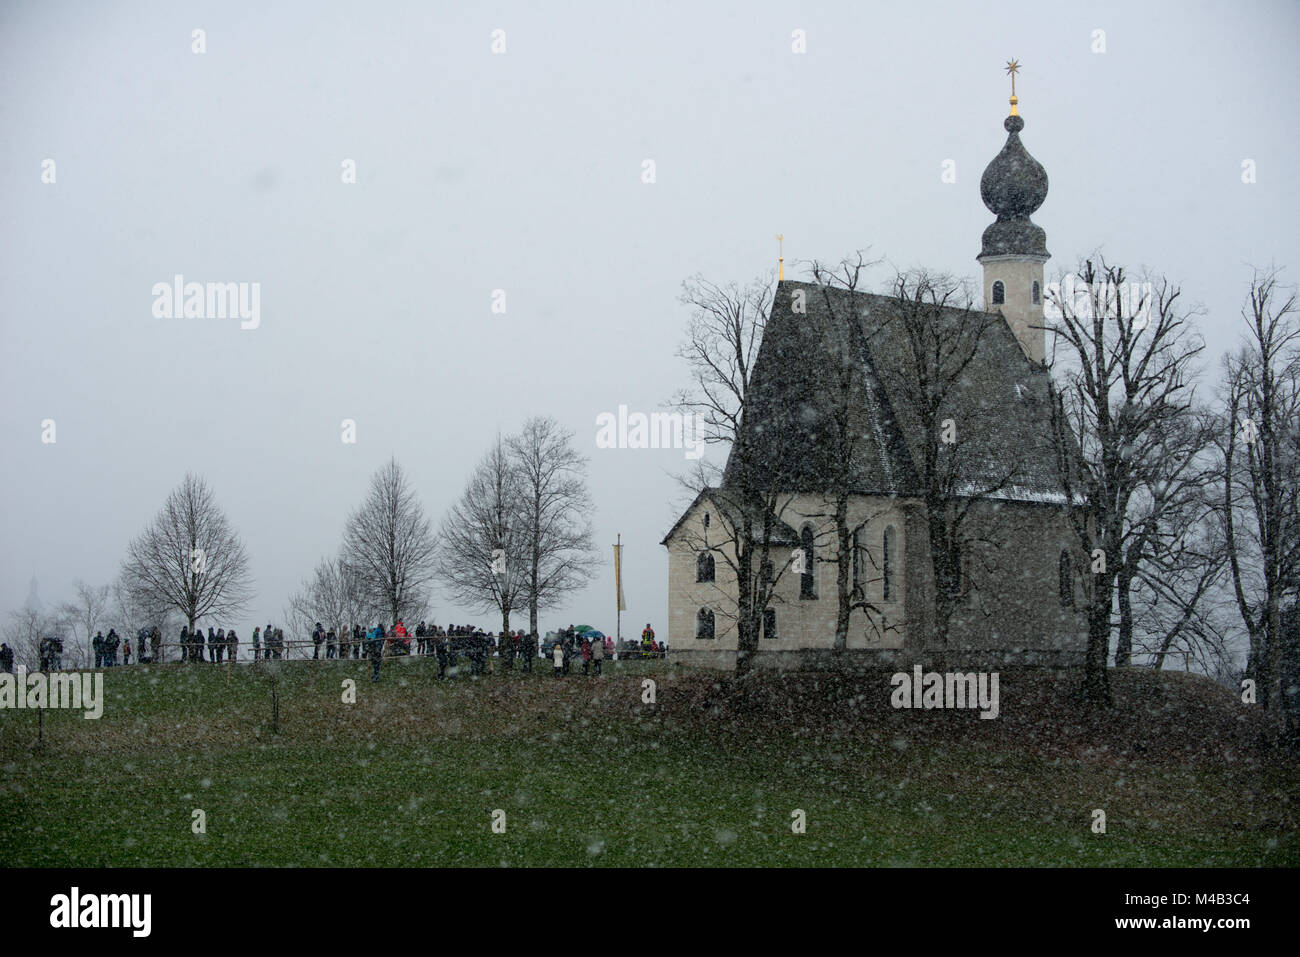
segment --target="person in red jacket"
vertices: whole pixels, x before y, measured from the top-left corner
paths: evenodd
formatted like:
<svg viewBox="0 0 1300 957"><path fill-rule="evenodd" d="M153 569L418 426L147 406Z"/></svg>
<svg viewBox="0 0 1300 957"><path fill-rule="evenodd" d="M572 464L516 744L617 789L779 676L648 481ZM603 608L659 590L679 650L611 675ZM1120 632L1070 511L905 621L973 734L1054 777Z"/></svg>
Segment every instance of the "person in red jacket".
<svg viewBox="0 0 1300 957"><path fill-rule="evenodd" d="M409 654L409 646L408 633L404 626L403 622L399 619L394 628L394 635L398 640L402 649L402 653Z"/></svg>

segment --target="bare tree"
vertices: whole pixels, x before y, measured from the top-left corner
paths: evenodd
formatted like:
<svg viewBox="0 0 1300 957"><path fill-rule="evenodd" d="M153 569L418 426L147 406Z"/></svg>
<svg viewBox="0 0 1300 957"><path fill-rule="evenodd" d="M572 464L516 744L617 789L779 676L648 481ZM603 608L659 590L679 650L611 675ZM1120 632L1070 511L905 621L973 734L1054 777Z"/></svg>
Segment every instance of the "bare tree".
<svg viewBox="0 0 1300 957"><path fill-rule="evenodd" d="M1124 267L1112 266L1099 259L1085 261L1077 271L1081 285L1066 284L1068 294L1048 291L1057 316L1052 364L1057 386L1053 400L1053 428L1059 478L1070 501L1082 504L1069 512L1074 530L1092 565L1084 688L1085 700L1098 707L1110 705L1107 663L1118 580L1126 592L1140 564L1162 542L1156 532L1167 509L1198 481L1194 463L1204 443L1198 436L1180 442L1175 438L1187 427L1194 400L1194 361L1205 345L1189 324L1191 313L1182 308L1181 291L1166 279L1154 278L1130 285ZM1126 635L1121 660L1126 664L1130 653L1131 618L1126 608ZM1144 509L1138 508L1144 489L1151 493Z"/></svg>
<svg viewBox="0 0 1300 957"><path fill-rule="evenodd" d="M122 569L122 579L135 604L143 608L175 607L192 631L197 620L211 616L233 616L242 611L251 595L247 552L207 484L199 477L188 473L179 487L173 491L146 530L129 544Z"/></svg>
<svg viewBox="0 0 1300 957"><path fill-rule="evenodd" d="M373 609L366 607L363 587L356 569L341 555L322 559L309 577L291 598L285 611L286 619L298 634L305 636L311 632L317 620L338 636L347 635L350 642L351 626L370 619Z"/></svg>
<svg viewBox="0 0 1300 957"><path fill-rule="evenodd" d="M1131 567L1131 556L1140 546L1145 553L1135 567L1130 590L1126 593L1121 576L1116 580L1120 614L1119 625L1122 645L1126 619L1130 621L1134 656L1145 655L1154 669L1162 669L1170 656L1181 654L1187 663L1193 659L1212 665L1207 674L1220 670L1220 659L1231 656L1232 621L1227 612L1227 548L1215 498L1217 474L1208 471L1204 484L1187 484L1178 500L1159 504L1160 518L1148 525L1145 514L1139 514L1135 522L1146 530L1147 542L1140 545L1136 538L1126 549L1125 568Z"/></svg>
<svg viewBox="0 0 1300 957"><path fill-rule="evenodd" d="M587 461L573 449L573 432L563 429L553 417L532 417L524 425L520 433L507 439L510 465L517 473L520 490L522 514L526 524L526 567L525 596L529 609L530 632L538 633L538 611L553 606L586 583L592 575L596 561L590 520L593 504L582 474Z"/></svg>
<svg viewBox="0 0 1300 957"><path fill-rule="evenodd" d="M437 576L456 600L479 611L497 610L501 614L502 630L508 630L511 612L521 604L527 594L531 563L531 532L525 488L504 440L499 435L492 447L476 467L459 502L450 509L439 528L442 545L436 560Z"/></svg>
<svg viewBox="0 0 1300 957"><path fill-rule="evenodd" d="M21 608L10 612L5 632L5 641L15 651L15 663L35 672L39 666L39 646L41 639L50 635L57 627L51 616L29 601Z"/></svg>
<svg viewBox="0 0 1300 957"><path fill-rule="evenodd" d="M798 427L776 396L756 397L750 393L760 346L773 303L771 276L742 288L735 284L719 285L696 275L684 283L681 300L691 311L686 340L676 353L688 363L693 386L676 394L676 406L702 418L705 442L730 447L724 472L703 461L681 482L698 496L709 495L726 519L721 528L707 530L703 541L687 543L692 549L707 550L727 563L736 586L732 615L737 631L736 677L744 678L752 669L764 617L773 600L777 583L790 563L783 552L777 569L775 546L785 543L779 516L792 501L780 450L785 437Z"/></svg>
<svg viewBox="0 0 1300 957"><path fill-rule="evenodd" d="M125 575L120 574L111 587L113 604L112 615L116 627L125 635L138 635L140 630L157 628L161 642L175 641L175 633L179 630L178 611L164 596L134 594ZM159 662L165 658L165 648L159 645Z"/></svg>
<svg viewBox="0 0 1300 957"><path fill-rule="evenodd" d="M370 607L383 610L390 626L412 612L417 612L427 605L437 549L430 522L399 465L392 459L372 476L369 494L361 506L348 517L344 537L344 553L348 564L355 569L365 599Z"/></svg>
<svg viewBox="0 0 1300 957"><path fill-rule="evenodd" d="M978 529L972 518L974 508L1006 488L1023 468L1019 459L1001 462L977 461L982 444L974 441L979 434L997 430L998 422L989 421L982 403L962 401L969 370L991 328L1002 321L999 316L974 309L973 290L966 280L923 269L897 272L890 287L889 311L870 336L895 339L896 347L874 350L896 358L894 363L879 366L905 434L916 436L914 458L926 524L931 574L934 640L942 647L947 642L951 621L970 587L969 560L976 546L996 546Z"/></svg>
<svg viewBox="0 0 1300 957"><path fill-rule="evenodd" d="M807 517L830 518L834 542L833 557L818 559L836 563L837 615L833 649L840 652L846 648L852 613L857 610L865 611L868 626L879 638L897 626L888 624L881 608L867 599L865 586L881 579L867 574L867 564L880 571L874 551L856 545L866 526L882 511L877 509L851 522L849 518L850 501L856 489L857 466L874 424L865 420L868 411L863 402L864 353L860 323L863 273L880 261L868 262L860 251L832 266L815 261L809 265L814 282L821 287L823 304L831 320L831 326L841 332L831 344L836 364L820 372L830 399L831 424L827 434L826 492L832 507L829 515L815 513Z"/></svg>
<svg viewBox="0 0 1300 957"><path fill-rule="evenodd" d="M78 668L89 663L88 650L92 645L92 639L97 630L101 630L110 613L110 586L93 587L80 580L75 583L76 599L59 605L59 616L66 624L66 630L71 633L75 643L75 654L69 655L65 649L65 657L71 657Z"/></svg>
<svg viewBox="0 0 1300 957"><path fill-rule="evenodd" d="M1160 644L1166 646L1181 636L1218 643L1219 639L1202 616L1202 601L1211 605L1227 559L1223 538L1206 525L1218 524L1213 493L1221 470L1213 452L1215 435L1222 429L1218 417L1193 405L1193 387L1189 380L1175 387L1185 394L1175 402L1161 397L1161 411L1141 443L1130 443L1125 449L1133 490L1129 499L1121 548L1122 560L1115 577L1115 596L1118 612L1114 662L1117 668L1132 664L1136 630L1152 620L1154 607L1147 607L1143 617L1134 607L1166 596L1165 611L1172 604L1180 608L1179 620L1170 622ZM1190 380L1189 363L1202 344L1197 335L1175 332L1166 339L1165 350L1182 361L1169 364L1172 374ZM1184 589L1174 596L1168 586L1176 580ZM1150 645L1149 636L1139 636L1144 647Z"/></svg>
<svg viewBox="0 0 1300 957"><path fill-rule="evenodd" d="M1223 436L1223 515L1235 601L1250 639L1246 673L1257 681L1260 702L1276 712L1282 709L1283 602L1300 594L1300 399L1300 326L1295 289L1280 286L1276 270L1253 274L1244 319L1248 329L1242 350L1225 361L1226 427Z"/></svg>

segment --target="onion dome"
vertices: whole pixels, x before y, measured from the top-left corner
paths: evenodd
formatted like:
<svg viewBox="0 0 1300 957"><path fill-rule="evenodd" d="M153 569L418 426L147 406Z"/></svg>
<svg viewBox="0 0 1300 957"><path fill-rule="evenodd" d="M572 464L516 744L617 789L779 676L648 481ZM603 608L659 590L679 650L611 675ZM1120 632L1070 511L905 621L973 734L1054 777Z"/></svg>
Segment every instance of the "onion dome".
<svg viewBox="0 0 1300 957"><path fill-rule="evenodd" d="M1030 222L1030 215L1042 205L1048 192L1048 178L1044 167L1027 152L1019 138L1024 122L1017 110L1017 97L1011 98L1011 113L1002 124L1009 134L1004 147L985 169L980 182L981 197L987 208L998 217L984 232L980 258L995 256L1018 255L1048 258L1044 230Z"/></svg>

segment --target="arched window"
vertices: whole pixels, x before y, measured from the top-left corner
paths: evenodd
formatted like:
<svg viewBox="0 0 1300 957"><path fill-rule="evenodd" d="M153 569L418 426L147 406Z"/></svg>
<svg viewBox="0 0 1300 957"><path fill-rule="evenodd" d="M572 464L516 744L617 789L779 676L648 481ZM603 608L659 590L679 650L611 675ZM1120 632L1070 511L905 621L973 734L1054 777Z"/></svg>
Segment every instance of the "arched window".
<svg viewBox="0 0 1300 957"><path fill-rule="evenodd" d="M1060 603L1063 608L1074 608L1074 594L1072 562L1068 551L1062 550L1059 559L1059 574L1058 587Z"/></svg>
<svg viewBox="0 0 1300 957"><path fill-rule="evenodd" d="M714 556L709 551L702 551L697 558L697 582L714 582L716 566Z"/></svg>
<svg viewBox="0 0 1300 957"><path fill-rule="evenodd" d="M697 620L696 639L710 640L715 637L714 629L715 623L715 618L714 614L711 610L704 608L700 608L697 614Z"/></svg>
<svg viewBox="0 0 1300 957"><path fill-rule="evenodd" d="M855 529L852 534L852 590L856 598L860 597L863 591L865 574L865 558L861 541L862 537L862 529Z"/></svg>
<svg viewBox="0 0 1300 957"><path fill-rule="evenodd" d="M763 637L769 639L773 639L777 638L776 613L775 609L768 608L764 610L762 623Z"/></svg>
<svg viewBox="0 0 1300 957"><path fill-rule="evenodd" d="M804 599L816 599L814 567L815 568L814 534L810 525L805 525L801 531L800 538L804 561L804 570L801 576L800 597Z"/></svg>
<svg viewBox="0 0 1300 957"><path fill-rule="evenodd" d="M885 528L882 539L882 577L883 601L892 602L896 600L895 578L897 561L896 552L896 531L892 525Z"/></svg>
<svg viewBox="0 0 1300 957"><path fill-rule="evenodd" d="M1032 283L1032 302L1037 305L1040 301L1040 285L1037 280Z"/></svg>
<svg viewBox="0 0 1300 957"><path fill-rule="evenodd" d="M1000 280L995 280L992 285L992 304L1004 304L1005 300L1005 290L1004 283Z"/></svg>

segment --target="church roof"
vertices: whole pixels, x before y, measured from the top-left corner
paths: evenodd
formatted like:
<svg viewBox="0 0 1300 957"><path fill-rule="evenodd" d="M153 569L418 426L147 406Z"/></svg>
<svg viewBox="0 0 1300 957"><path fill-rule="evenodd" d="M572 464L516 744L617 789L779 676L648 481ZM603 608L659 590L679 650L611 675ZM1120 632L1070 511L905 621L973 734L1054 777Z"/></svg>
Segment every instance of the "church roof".
<svg viewBox="0 0 1300 957"><path fill-rule="evenodd" d="M845 434L835 416L845 409L853 448L847 485L857 494L912 496L919 494L924 435L908 397L911 355L898 299L802 282L779 282L750 383L743 426L757 450L749 459L760 487L817 494L834 489L837 437ZM981 322L985 327L972 359L950 392L942 416L954 418L958 431L958 487L963 494L982 494L996 488L991 497L1028 501L1065 501L1057 476L1051 434L1050 378L1046 369L1028 359L1002 315L945 307L938 321L945 323ZM724 473L723 486L739 484L740 457L734 447ZM797 293L802 292L805 313L794 312ZM842 389L848 400L838 402Z"/></svg>
<svg viewBox="0 0 1300 957"><path fill-rule="evenodd" d="M667 544L691 514L697 505L706 499L716 507L723 518L736 532L742 527L743 508L726 493L714 488L706 488L699 493L688 508L684 511L660 543ZM771 513L772 523L769 545L798 545L800 541L798 532L774 513ZM753 515L754 521L761 525L762 517L761 510L754 510Z"/></svg>

